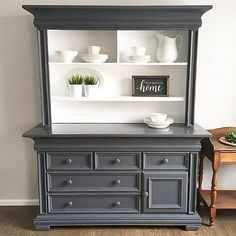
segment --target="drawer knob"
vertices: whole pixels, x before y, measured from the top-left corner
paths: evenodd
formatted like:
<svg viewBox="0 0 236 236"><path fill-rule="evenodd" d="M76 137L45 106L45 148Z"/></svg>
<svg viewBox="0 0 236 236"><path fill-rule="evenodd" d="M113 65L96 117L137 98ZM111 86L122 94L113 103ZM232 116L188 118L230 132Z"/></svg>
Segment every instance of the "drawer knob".
<svg viewBox="0 0 236 236"><path fill-rule="evenodd" d="M71 207L73 205L72 201L70 201L66 203L65 206L67 207Z"/></svg>
<svg viewBox="0 0 236 236"><path fill-rule="evenodd" d="M164 164L168 164L169 161L166 157L165 160L164 158L162 163Z"/></svg>
<svg viewBox="0 0 236 236"><path fill-rule="evenodd" d="M121 181L119 179L115 179L117 180L113 181L113 184L120 185Z"/></svg>
<svg viewBox="0 0 236 236"><path fill-rule="evenodd" d="M71 164L72 163L72 159L68 158L70 159L68 159L64 162L67 164Z"/></svg>
<svg viewBox="0 0 236 236"><path fill-rule="evenodd" d="M118 164L122 161L118 158L116 158L114 161L115 164Z"/></svg>
<svg viewBox="0 0 236 236"><path fill-rule="evenodd" d="M114 207L117 207L121 205L121 202L119 201L115 201L113 204Z"/></svg>
<svg viewBox="0 0 236 236"><path fill-rule="evenodd" d="M70 185L74 182L70 179L66 181L66 184Z"/></svg>
<svg viewBox="0 0 236 236"><path fill-rule="evenodd" d="M148 192L144 192L143 195L144 197L148 197L149 195L149 193Z"/></svg>

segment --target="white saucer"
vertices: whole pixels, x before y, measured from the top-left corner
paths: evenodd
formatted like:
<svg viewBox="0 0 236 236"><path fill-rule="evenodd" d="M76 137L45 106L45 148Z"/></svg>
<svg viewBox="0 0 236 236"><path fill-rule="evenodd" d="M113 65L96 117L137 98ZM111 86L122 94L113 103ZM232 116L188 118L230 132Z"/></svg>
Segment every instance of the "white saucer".
<svg viewBox="0 0 236 236"><path fill-rule="evenodd" d="M174 120L171 118L167 118L166 121L162 122L153 122L150 117L145 117L144 119L144 123L148 125L149 127L154 128L159 128L161 129L166 128L171 124L172 124Z"/></svg>
<svg viewBox="0 0 236 236"><path fill-rule="evenodd" d="M143 56L128 56L126 60L128 61L126 62L133 63L146 63L150 62L151 58L151 56L149 55L145 55Z"/></svg>
<svg viewBox="0 0 236 236"><path fill-rule="evenodd" d="M80 57L82 59L86 62L91 63L104 63L108 58L108 54L100 54L95 56L87 54L81 54Z"/></svg>

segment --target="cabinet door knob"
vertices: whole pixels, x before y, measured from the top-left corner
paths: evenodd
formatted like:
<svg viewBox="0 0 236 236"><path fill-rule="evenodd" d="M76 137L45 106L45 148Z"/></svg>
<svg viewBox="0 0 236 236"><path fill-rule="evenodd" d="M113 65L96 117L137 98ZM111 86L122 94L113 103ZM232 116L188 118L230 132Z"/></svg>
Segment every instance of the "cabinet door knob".
<svg viewBox="0 0 236 236"><path fill-rule="evenodd" d="M121 181L119 179L115 179L117 180L113 181L113 185L114 184L120 185Z"/></svg>
<svg viewBox="0 0 236 236"><path fill-rule="evenodd" d="M163 160L163 164L168 164L169 160L166 158L164 159Z"/></svg>
<svg viewBox="0 0 236 236"><path fill-rule="evenodd" d="M67 207L71 207L73 205L72 201L70 201L66 203L65 206Z"/></svg>
<svg viewBox="0 0 236 236"><path fill-rule="evenodd" d="M71 164L72 163L72 159L68 158L65 162L67 164Z"/></svg>
<svg viewBox="0 0 236 236"><path fill-rule="evenodd" d="M117 207L121 205L121 202L119 201L115 201L113 204L114 207Z"/></svg>
<svg viewBox="0 0 236 236"><path fill-rule="evenodd" d="M122 161L118 158L116 158L114 161L115 164L118 164Z"/></svg>
<svg viewBox="0 0 236 236"><path fill-rule="evenodd" d="M66 181L66 184L70 185L74 182L70 179Z"/></svg>
<svg viewBox="0 0 236 236"><path fill-rule="evenodd" d="M148 192L144 192L143 195L144 197L148 197L149 195L149 193Z"/></svg>

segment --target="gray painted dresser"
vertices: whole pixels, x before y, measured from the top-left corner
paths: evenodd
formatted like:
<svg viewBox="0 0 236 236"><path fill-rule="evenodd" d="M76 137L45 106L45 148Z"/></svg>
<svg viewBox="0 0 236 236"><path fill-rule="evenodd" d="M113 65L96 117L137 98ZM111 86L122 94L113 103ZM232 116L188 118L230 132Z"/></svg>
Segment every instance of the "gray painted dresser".
<svg viewBox="0 0 236 236"><path fill-rule="evenodd" d="M96 225L163 225L184 226L188 230L197 230L201 223L201 219L196 210L196 175L198 154L201 139L210 136L206 131L194 123L194 109L198 29L201 25L201 15L212 7L210 6L115 6L22 6L34 15L34 24L37 28L40 60L41 84L42 123L26 132L23 137L33 138L37 157L39 192L39 213L34 222L37 230L49 230L51 226ZM51 120L50 93L47 43L47 32L51 29L85 29L124 30L128 29L153 30L188 30L188 55L186 93L185 122L181 124L173 124L166 130L149 129L145 124L52 124Z"/></svg>

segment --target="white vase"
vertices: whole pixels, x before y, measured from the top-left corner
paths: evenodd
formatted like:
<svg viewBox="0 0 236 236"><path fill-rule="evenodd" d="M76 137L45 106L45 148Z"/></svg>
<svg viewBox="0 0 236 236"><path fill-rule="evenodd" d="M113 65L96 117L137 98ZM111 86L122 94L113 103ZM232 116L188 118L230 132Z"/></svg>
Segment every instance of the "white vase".
<svg viewBox="0 0 236 236"><path fill-rule="evenodd" d="M82 97L82 93L83 85L81 84L75 84L73 85L69 85L70 96L71 95L73 97Z"/></svg>
<svg viewBox="0 0 236 236"><path fill-rule="evenodd" d="M98 85L84 85L84 90L86 98L87 97L95 97L97 95L98 91Z"/></svg>
<svg viewBox="0 0 236 236"><path fill-rule="evenodd" d="M183 41L183 39L181 35L177 35L174 37L168 37L161 34L156 35L156 36L158 40L158 45L156 54L156 58L158 62L162 62L166 63L170 62L174 62L177 60L179 52L181 49ZM179 39L179 44L177 47L177 39Z"/></svg>

